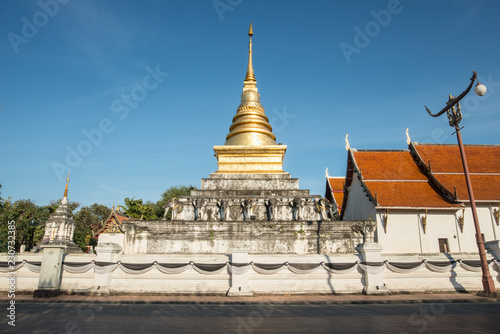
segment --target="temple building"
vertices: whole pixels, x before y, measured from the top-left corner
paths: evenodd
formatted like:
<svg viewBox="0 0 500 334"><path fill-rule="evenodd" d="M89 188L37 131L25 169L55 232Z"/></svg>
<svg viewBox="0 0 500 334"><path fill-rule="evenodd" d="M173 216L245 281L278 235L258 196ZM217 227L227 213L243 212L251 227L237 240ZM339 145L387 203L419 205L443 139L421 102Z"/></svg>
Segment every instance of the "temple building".
<svg viewBox="0 0 500 334"><path fill-rule="evenodd" d="M213 146L218 165L218 171L201 180L201 189L191 191L190 195L171 200L168 204L162 221L127 220L123 222L125 238L122 245L124 253L207 253L228 254L232 249L245 248L251 253L292 253L301 254L346 252L354 250L345 240L345 235L353 233L348 226L336 221L338 217L337 207L329 200L317 195L310 195L308 190L299 189L299 181L283 170L283 160L287 149L286 145L278 144L262 105L252 62L253 55L252 44L253 29L250 24L248 62L240 103L233 118L224 145ZM171 211L172 221L166 221L168 211Z"/></svg>
<svg viewBox="0 0 500 334"><path fill-rule="evenodd" d="M101 228L93 235L94 238L98 238L101 243L114 243L123 244L124 235L123 222L127 220L131 219L126 213L119 210L119 206L113 206L112 211L108 217L103 223Z"/></svg>
<svg viewBox="0 0 500 334"><path fill-rule="evenodd" d="M474 224L472 218L471 208L458 146L439 144L421 144L411 141L408 136L408 150L359 150L348 148L346 177L343 184L336 178L327 177L327 196L338 198L341 202L340 220L374 220L377 224L375 238L384 248L384 253L477 253ZM466 145L465 150L470 171L481 230L485 242L498 240L500 236L499 216L500 202L500 145ZM343 194L342 198L338 195L340 190Z"/></svg>

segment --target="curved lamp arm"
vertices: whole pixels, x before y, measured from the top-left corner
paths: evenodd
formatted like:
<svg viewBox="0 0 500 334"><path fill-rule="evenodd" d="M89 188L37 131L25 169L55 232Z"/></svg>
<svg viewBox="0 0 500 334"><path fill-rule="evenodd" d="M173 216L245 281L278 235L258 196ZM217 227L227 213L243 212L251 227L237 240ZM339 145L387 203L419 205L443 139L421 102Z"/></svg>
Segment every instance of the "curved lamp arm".
<svg viewBox="0 0 500 334"><path fill-rule="evenodd" d="M471 81L468 87L458 96L448 102L447 101L447 106L442 109L441 111L436 114L432 114L430 110L424 105L426 109L430 116L437 117L441 115L448 110L457 103L466 95L468 94L471 89L473 85L475 80L477 79L477 75L476 71L473 71L473 75L470 80L472 80Z"/></svg>

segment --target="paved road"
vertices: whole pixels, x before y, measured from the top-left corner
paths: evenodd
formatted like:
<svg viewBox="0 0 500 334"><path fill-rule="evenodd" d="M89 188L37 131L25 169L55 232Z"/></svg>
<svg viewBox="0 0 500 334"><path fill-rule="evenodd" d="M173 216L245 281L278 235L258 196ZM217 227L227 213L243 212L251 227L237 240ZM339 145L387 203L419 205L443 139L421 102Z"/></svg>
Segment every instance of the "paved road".
<svg viewBox="0 0 500 334"><path fill-rule="evenodd" d="M466 303L339 305L241 305L132 304L49 303L20 302L16 306L16 328L7 325L5 315L0 326L0 332L5 333L159 333L335 333L497 333L500 327L500 303ZM6 303L1 303L1 309L6 310Z"/></svg>

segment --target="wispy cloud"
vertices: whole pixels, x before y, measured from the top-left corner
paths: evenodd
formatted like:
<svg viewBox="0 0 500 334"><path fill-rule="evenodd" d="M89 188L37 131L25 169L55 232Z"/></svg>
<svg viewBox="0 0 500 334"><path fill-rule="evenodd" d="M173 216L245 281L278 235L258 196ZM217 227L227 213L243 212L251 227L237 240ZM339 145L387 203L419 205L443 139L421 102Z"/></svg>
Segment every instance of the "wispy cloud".
<svg viewBox="0 0 500 334"><path fill-rule="evenodd" d="M138 84L132 83L130 84L111 88L106 90L93 92L93 93L80 96L71 103L74 105L83 105L97 99L106 98L114 98L124 92L130 91L134 87Z"/></svg>
<svg viewBox="0 0 500 334"><path fill-rule="evenodd" d="M129 191L120 188L112 187L107 185L101 184L99 184L98 187L105 190L110 191L111 191L118 194L125 195L129 193Z"/></svg>
<svg viewBox="0 0 500 334"><path fill-rule="evenodd" d="M118 17L116 10L111 10L106 2L88 1L71 2L69 9L76 20L68 23L74 25L67 30L73 33L66 37L72 39L71 45L76 47L88 58L99 64L105 60L110 48L121 49L132 49L138 35L137 31L132 24L125 22L125 19Z"/></svg>

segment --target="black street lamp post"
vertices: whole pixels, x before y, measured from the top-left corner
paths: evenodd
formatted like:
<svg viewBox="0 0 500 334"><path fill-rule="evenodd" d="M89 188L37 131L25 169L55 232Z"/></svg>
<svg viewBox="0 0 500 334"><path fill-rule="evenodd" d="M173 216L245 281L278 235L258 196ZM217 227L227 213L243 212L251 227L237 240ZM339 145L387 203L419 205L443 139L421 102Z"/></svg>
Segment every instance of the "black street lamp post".
<svg viewBox="0 0 500 334"><path fill-rule="evenodd" d="M490 274L484 246L484 241L482 237L478 219L474 196L464 148L460 131L461 129L459 125L462 118L461 108L459 102L464 96L468 94L477 78L477 74L474 70L471 82L465 91L464 91L457 97L450 96L446 106L441 111L436 114L432 114L430 110L425 106L428 113L433 117L437 117L446 112L448 117L450 126L454 127L456 133L462 161L471 207L476 233L476 239L479 252L482 271L482 275L483 291L487 293L491 293L495 292L495 288L494 283ZM486 92L486 87L478 82L474 90L474 92L479 96L483 96Z"/></svg>

